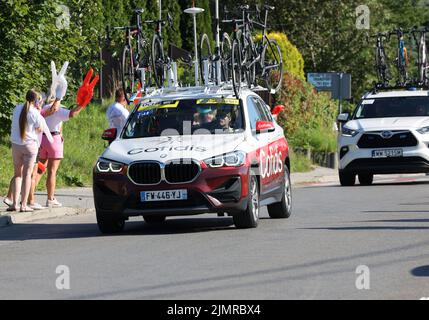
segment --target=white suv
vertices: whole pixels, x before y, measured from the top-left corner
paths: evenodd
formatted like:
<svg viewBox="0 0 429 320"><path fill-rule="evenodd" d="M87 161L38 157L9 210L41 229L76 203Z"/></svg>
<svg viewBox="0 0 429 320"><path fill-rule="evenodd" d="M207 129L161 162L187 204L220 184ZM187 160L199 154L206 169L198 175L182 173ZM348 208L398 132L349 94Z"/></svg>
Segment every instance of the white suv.
<svg viewBox="0 0 429 320"><path fill-rule="evenodd" d="M341 114L338 120L344 124L340 138L338 150L340 159L339 174L340 181L342 186L354 186L357 174L362 185L372 185L374 174L423 173L429 173L429 92L425 90L413 91L404 91L373 92L365 95L352 115Z"/></svg>

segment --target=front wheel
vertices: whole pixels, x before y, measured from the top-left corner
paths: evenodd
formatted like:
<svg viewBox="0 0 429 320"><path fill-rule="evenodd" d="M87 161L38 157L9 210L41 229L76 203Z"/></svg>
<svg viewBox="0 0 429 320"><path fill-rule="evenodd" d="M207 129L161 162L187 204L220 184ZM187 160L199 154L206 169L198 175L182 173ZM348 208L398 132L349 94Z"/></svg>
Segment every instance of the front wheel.
<svg viewBox="0 0 429 320"><path fill-rule="evenodd" d="M133 60L132 53L130 47L126 46L123 50L122 57L121 72L121 76L122 86L126 93L129 98L133 93L135 82L134 62Z"/></svg>
<svg viewBox="0 0 429 320"><path fill-rule="evenodd" d="M155 82L158 87L161 88L164 86L165 76L165 64L166 66L165 60L163 46L159 36L155 35L153 39L152 46L152 69Z"/></svg>
<svg viewBox="0 0 429 320"><path fill-rule="evenodd" d="M221 50L222 80L226 82L230 81L232 77L231 67L232 45L231 40L228 34L224 32L221 44Z"/></svg>
<svg viewBox="0 0 429 320"><path fill-rule="evenodd" d="M240 42L236 39L232 43L231 60L232 82L233 87L236 98L239 99L241 94L242 71L242 65L241 46Z"/></svg>
<svg viewBox="0 0 429 320"><path fill-rule="evenodd" d="M292 191L289 168L285 167L285 172L284 191L283 196L281 202L273 204L268 206L268 210L269 216L273 219L286 219L290 217L292 213Z"/></svg>
<svg viewBox="0 0 429 320"><path fill-rule="evenodd" d="M374 176L375 175L369 174L359 174L358 177L358 179L361 185L365 186L369 186L373 184Z"/></svg>
<svg viewBox="0 0 429 320"><path fill-rule="evenodd" d="M244 229L255 228L258 226L259 218L260 204L259 189L257 180L255 175L250 175L248 203L246 210L240 213L233 216L233 220L236 228L240 229Z"/></svg>
<svg viewBox="0 0 429 320"><path fill-rule="evenodd" d="M265 82L268 89L277 93L280 89L282 84L283 78L283 60L281 51L280 47L275 40L269 40L265 45L262 54L261 58L262 62L262 78Z"/></svg>
<svg viewBox="0 0 429 320"><path fill-rule="evenodd" d="M339 178L341 186L343 186L350 187L355 185L356 181L356 175L354 174L342 172L340 170L339 174Z"/></svg>
<svg viewBox="0 0 429 320"><path fill-rule="evenodd" d="M104 213L99 211L96 212L97 224L98 226L100 231L104 234L113 234L118 233L123 231L125 226L125 220L124 218L115 216L111 214Z"/></svg>
<svg viewBox="0 0 429 320"><path fill-rule="evenodd" d="M200 74L202 82L206 82L206 73L204 67L207 63L207 78L208 82L212 81L214 77L213 62L213 57L211 48L210 41L207 34L204 34L201 39L200 50ZM206 85L208 84L207 82Z"/></svg>

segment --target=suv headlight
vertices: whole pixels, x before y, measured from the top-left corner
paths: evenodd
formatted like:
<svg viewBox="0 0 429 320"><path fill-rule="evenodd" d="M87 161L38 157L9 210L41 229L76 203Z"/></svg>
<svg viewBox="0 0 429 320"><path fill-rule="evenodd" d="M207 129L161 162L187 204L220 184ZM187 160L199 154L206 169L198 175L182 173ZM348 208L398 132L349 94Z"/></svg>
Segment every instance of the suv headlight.
<svg viewBox="0 0 429 320"><path fill-rule="evenodd" d="M424 127L422 128L421 128L417 130L416 131L421 134L423 135L424 134L429 134L429 127Z"/></svg>
<svg viewBox="0 0 429 320"><path fill-rule="evenodd" d="M236 151L234 152L225 154L213 157L206 160L204 162L207 166L211 168L232 167L239 167L245 164L246 158L246 153L245 153L241 151Z"/></svg>
<svg viewBox="0 0 429 320"><path fill-rule="evenodd" d="M360 133L360 131L359 130L355 130L347 128L348 127L343 127L342 130L342 136L349 137L354 137Z"/></svg>
<svg viewBox="0 0 429 320"><path fill-rule="evenodd" d="M96 167L96 171L100 173L119 173L123 170L124 166L124 165L119 163L107 160L101 159L97 161Z"/></svg>

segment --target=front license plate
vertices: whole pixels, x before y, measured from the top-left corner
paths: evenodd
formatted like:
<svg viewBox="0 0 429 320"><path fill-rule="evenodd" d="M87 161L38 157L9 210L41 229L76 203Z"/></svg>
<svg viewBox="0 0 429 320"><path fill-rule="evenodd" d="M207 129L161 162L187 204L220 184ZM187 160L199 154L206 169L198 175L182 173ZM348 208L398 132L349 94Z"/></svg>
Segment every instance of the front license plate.
<svg viewBox="0 0 429 320"><path fill-rule="evenodd" d="M403 150L401 149L392 149L390 150L376 150L372 152L373 159L374 158L392 158L403 157Z"/></svg>
<svg viewBox="0 0 429 320"><path fill-rule="evenodd" d="M151 202L170 201L187 200L188 198L188 194L187 190L170 190L168 191L157 191L141 192L141 201L144 202Z"/></svg>

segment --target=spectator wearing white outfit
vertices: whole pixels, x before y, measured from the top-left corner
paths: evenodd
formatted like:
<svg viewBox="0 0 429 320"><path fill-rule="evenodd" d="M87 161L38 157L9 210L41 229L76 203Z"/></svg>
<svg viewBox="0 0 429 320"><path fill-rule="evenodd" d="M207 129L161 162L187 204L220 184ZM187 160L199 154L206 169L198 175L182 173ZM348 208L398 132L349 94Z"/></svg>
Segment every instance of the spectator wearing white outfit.
<svg viewBox="0 0 429 320"><path fill-rule="evenodd" d="M115 103L110 106L107 111L106 115L111 129L115 128L117 130L117 134L120 134L122 131L130 114L126 107L127 106L127 102L124 90L122 89L117 89L115 95Z"/></svg>
<svg viewBox="0 0 429 320"><path fill-rule="evenodd" d="M37 105L41 100L41 95L33 90L29 90L26 96L26 100L25 104L16 106L13 112L11 133L12 151L14 166L14 171L12 204L7 211L13 211L30 212L34 210L26 205L27 204L32 182L32 173L37 156L39 147L39 139L40 133L45 132L47 128L45 120L37 109ZM21 194L21 205L18 209L19 199Z"/></svg>

